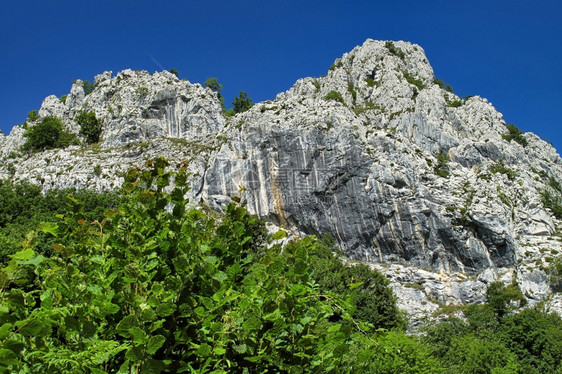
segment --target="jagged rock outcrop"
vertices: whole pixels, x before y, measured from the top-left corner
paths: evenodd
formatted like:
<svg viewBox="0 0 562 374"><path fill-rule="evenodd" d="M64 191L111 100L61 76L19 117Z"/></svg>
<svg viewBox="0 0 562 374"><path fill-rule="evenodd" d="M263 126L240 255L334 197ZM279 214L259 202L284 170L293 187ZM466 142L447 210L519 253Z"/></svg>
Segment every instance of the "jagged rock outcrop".
<svg viewBox="0 0 562 374"><path fill-rule="evenodd" d="M293 227L306 234L331 233L348 257L373 263L389 276L405 306L416 319L444 304L482 301L486 285L495 279L516 280L533 303L551 296L545 266L562 251L560 222L542 205L540 194L551 178L561 182L562 161L554 148L531 133L523 134L527 146L510 139L503 116L485 99L476 96L463 99L440 87L421 47L405 42L392 43L369 40L337 60L324 77L299 79L291 89L232 118L225 119L217 95L209 89L178 79L170 72L154 73L123 71L113 78L109 71L96 77L94 92L86 95L81 81L76 81L64 103L54 96L46 98L38 114L59 116L71 131L79 133L74 118L82 111L94 111L104 128L99 145L48 151L32 155L13 156L23 143L21 127L15 126L9 137L0 137L1 153L4 159L0 177L41 183L45 188L77 187L116 188L125 169L161 154L173 160L188 160L193 170L191 200L219 210L236 195L244 199L250 211L280 226ZM560 305L559 295L555 294L551 305Z"/></svg>

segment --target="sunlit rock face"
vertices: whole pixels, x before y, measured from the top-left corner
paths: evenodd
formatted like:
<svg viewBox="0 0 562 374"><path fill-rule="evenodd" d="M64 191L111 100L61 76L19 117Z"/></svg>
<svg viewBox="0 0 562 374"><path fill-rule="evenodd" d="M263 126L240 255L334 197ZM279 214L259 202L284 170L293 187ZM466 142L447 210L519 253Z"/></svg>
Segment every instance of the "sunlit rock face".
<svg viewBox="0 0 562 374"><path fill-rule="evenodd" d="M544 268L548 266L546 259L558 256L562 251L559 237L561 223L541 204L541 191L547 188L550 177L562 183L562 161L554 148L531 133L522 134L528 145L511 140L502 114L482 97L461 98L441 87L421 47L406 42L367 41L335 61L324 77L299 79L290 90L233 117L224 117L217 93L179 78L169 72L153 73L126 70L114 76L108 71L96 77L94 90L86 95L82 81L76 81L64 103L53 95L45 99L39 115L58 115L72 133L80 132L75 117L83 111L93 111L103 126L102 140L97 146L76 146L24 156L14 155L25 141L23 129L17 125L9 136L0 136L2 162L0 177L42 184L45 189L71 187L106 189L118 188L127 167L140 165L147 159L162 155L175 162L187 161L191 169L191 200L219 210L228 202L240 198L251 212L276 224L307 234L331 234L348 258L370 262L388 275L411 315L430 312L436 301L446 304L482 301L486 285L495 280L517 280L529 300L536 302L551 294ZM416 289L405 288L403 284L416 282L424 287ZM556 293L551 305L562 305Z"/></svg>

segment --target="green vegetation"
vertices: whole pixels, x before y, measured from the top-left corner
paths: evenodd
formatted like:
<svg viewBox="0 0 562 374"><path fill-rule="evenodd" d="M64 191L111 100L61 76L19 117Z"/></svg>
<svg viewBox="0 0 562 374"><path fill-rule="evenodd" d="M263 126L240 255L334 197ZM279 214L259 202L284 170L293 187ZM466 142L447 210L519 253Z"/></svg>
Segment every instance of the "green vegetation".
<svg viewBox="0 0 562 374"><path fill-rule="evenodd" d="M464 309L466 321L456 318L426 328L426 334L424 341L431 349L433 355L441 360L447 373L562 373L558 364L562 358L562 320L559 316L545 312L539 307L528 309L521 309L523 298L516 284L506 286L499 282L490 284L487 294L487 303L483 305L471 305Z"/></svg>
<svg viewBox="0 0 562 374"><path fill-rule="evenodd" d="M553 213L558 219L562 219L562 197L560 193L557 193L548 189L544 189L541 193L541 200L544 207L550 209Z"/></svg>
<svg viewBox="0 0 562 374"><path fill-rule="evenodd" d="M505 166L505 165L502 159L501 159L496 163L490 167L489 171L494 174L498 173L506 175L510 181L511 181L515 180L518 175L517 172Z"/></svg>
<svg viewBox="0 0 562 374"><path fill-rule="evenodd" d="M40 118L37 112L37 110L33 110L29 112L27 116L27 121L29 122L33 122L39 119Z"/></svg>
<svg viewBox="0 0 562 374"><path fill-rule="evenodd" d="M366 80L366 82L368 86L369 87L373 87L377 86L377 84L378 82L373 79L374 78L368 77Z"/></svg>
<svg viewBox="0 0 562 374"><path fill-rule="evenodd" d="M392 54L398 57L403 60L405 59L405 54L400 48L396 47L392 41L387 41L385 44L385 46L389 51Z"/></svg>
<svg viewBox="0 0 562 374"><path fill-rule="evenodd" d="M36 372L46 370L58 372L163 372L188 371L192 372L297 371L313 372L340 371L369 372L379 366L383 370L400 366L415 372L432 371L440 366L415 339L399 331L377 337L372 320L382 329L402 325L393 297L383 276L363 266L347 268L333 256L327 244L310 237L294 242L283 248L272 246L263 222L251 216L241 207L230 204L220 221L200 210L186 208L187 176L183 167L176 174L166 170L166 160L158 159L148 164L149 169L142 171L134 169L127 174L121 207L107 212L103 221L86 219L84 207L74 199L72 211L61 215L59 222L41 224L38 232L29 234L21 249L0 272L0 342L2 346L0 366L10 372ZM38 235L54 235L53 251L42 254L35 244ZM169 193L164 193L171 181L175 186ZM351 299L363 307L355 307ZM342 296L333 290L342 290Z"/></svg>
<svg viewBox="0 0 562 374"><path fill-rule="evenodd" d="M562 219L562 187L558 181L554 177L549 177L546 188L541 191L541 200L544 207L550 209L553 213L558 219ZM548 176L544 173L541 173L543 177Z"/></svg>
<svg viewBox="0 0 562 374"><path fill-rule="evenodd" d="M562 257L558 256L554 261L552 261L547 270L547 272L549 275L550 286L554 292L562 292Z"/></svg>
<svg viewBox="0 0 562 374"><path fill-rule="evenodd" d="M173 74L177 77L179 78L179 74L178 70L177 70L174 68L170 69L169 72Z"/></svg>
<svg viewBox="0 0 562 374"><path fill-rule="evenodd" d="M508 134L502 135L502 138L510 143L512 139L513 140L520 144L524 147L528 145L528 142L524 136L522 131L518 129L515 125L511 124L507 124L504 126L506 126L508 130Z"/></svg>
<svg viewBox="0 0 562 374"><path fill-rule="evenodd" d="M413 77L409 72L405 71L404 70L403 74L409 84L411 84L415 86L420 90L422 90L427 87L426 86L422 81Z"/></svg>
<svg viewBox="0 0 562 374"><path fill-rule="evenodd" d="M232 108L234 113L240 113L248 110L253 106L252 99L248 97L247 93L243 91L240 91L238 96L234 98L233 103L232 101L233 108Z"/></svg>
<svg viewBox="0 0 562 374"><path fill-rule="evenodd" d="M225 109L225 105L224 98L221 93L223 86L222 84L219 84L217 78L211 77L206 80L203 84L204 87L209 87L212 91L216 92L220 102L223 109L224 110Z"/></svg>
<svg viewBox="0 0 562 374"><path fill-rule="evenodd" d="M330 71L335 70L335 69L343 66L343 62L342 61L338 59L335 63L331 65L329 69Z"/></svg>
<svg viewBox="0 0 562 374"><path fill-rule="evenodd" d="M84 206L84 218L90 221L103 219L105 210L117 208L119 200L117 193L108 192L99 194L92 191L59 190L51 190L43 194L40 187L26 183L14 184L8 181L0 181L0 264L6 264L9 255L14 253L15 249L19 247L21 242L25 240L25 235L32 230L36 229L41 221L55 221L57 214L67 214L72 212L73 206L72 201L68 198L69 194ZM36 250L41 253L49 253L52 249L53 239L41 234L36 240Z"/></svg>
<svg viewBox="0 0 562 374"><path fill-rule="evenodd" d="M78 141L75 135L64 130L63 125L60 119L54 116L46 116L36 125L28 128L23 135L27 139L22 147L22 151L27 152L35 152L42 151L47 149L62 148L72 144L78 144Z"/></svg>
<svg viewBox="0 0 562 374"><path fill-rule="evenodd" d="M282 247L271 240L287 236L283 230L270 237L263 221L252 216L241 206L228 204L223 215L188 206L186 166L178 163L176 172L171 172L167 161L161 158L147 163L147 168L129 170L120 195L77 192L65 199L66 192L51 192L43 196L38 187L0 183L0 238L10 239L11 228L20 223L17 240L2 240L5 250L0 270L0 372L109 372L132 373L188 372L209 373L251 372L348 373L561 373L557 365L562 359L562 319L537 308L521 310L523 297L516 285L490 284L486 304L461 308L467 321L454 318L426 328L426 335L410 336L403 332L405 325L386 277L364 265L346 266L334 255L334 245L330 237L297 239ZM25 228L39 227L22 238Z"/></svg>
<svg viewBox="0 0 562 374"><path fill-rule="evenodd" d="M449 107L460 107L464 102L464 101L460 99L456 99L452 101L446 100L446 106Z"/></svg>
<svg viewBox="0 0 562 374"><path fill-rule="evenodd" d="M102 130L101 125L96 117L94 112L81 112L75 119L77 123L80 127L79 135L83 136L87 144L93 144L99 141Z"/></svg>
<svg viewBox="0 0 562 374"><path fill-rule="evenodd" d="M331 91L326 95L325 94L324 99L327 100L332 100L337 101L345 105L345 102L342 96L339 92L335 91Z"/></svg>
<svg viewBox="0 0 562 374"><path fill-rule="evenodd" d="M445 178L449 176L449 169L448 165L449 161L449 157L447 153L439 153L436 157L437 163L432 167L434 167L434 171L438 176L443 177Z"/></svg>
<svg viewBox="0 0 562 374"><path fill-rule="evenodd" d="M64 94L66 95L62 95L59 99L59 100L61 103L65 104L67 99L68 95Z"/></svg>
<svg viewBox="0 0 562 374"><path fill-rule="evenodd" d="M94 89L95 88L95 84L91 83L87 80L84 80L83 83L83 89L85 93L85 95L89 95Z"/></svg>

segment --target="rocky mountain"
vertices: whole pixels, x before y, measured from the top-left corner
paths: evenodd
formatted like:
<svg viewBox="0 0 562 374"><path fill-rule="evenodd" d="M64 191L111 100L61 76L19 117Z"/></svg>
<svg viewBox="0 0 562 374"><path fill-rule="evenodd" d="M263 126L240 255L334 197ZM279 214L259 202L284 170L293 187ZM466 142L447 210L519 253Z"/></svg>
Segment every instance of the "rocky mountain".
<svg viewBox="0 0 562 374"><path fill-rule="evenodd" d="M553 147L532 133L519 134L486 99L477 96L460 98L437 79L421 47L407 42L367 41L335 61L325 77L299 79L291 89L232 117L225 117L216 92L181 79L166 71L159 73L125 70L114 76L108 71L96 77L94 90L86 95L82 81L75 82L65 102L54 96L46 97L39 112L40 118L53 114L61 119L69 131L78 134L77 114L92 110L104 129L99 143L22 155L24 127L15 126L9 136L0 135L0 178L38 183L45 189L71 187L105 190L119 187L128 168L160 155L175 161L187 161L191 170L191 201L219 210L234 198L242 198L251 212L295 233L314 234L330 233L351 261L366 261L389 277L402 305L415 322L447 305L482 301L488 284L493 280L516 281L532 305L544 300L554 311L562 312L562 294L552 292L546 268L562 253L562 223L543 202L545 191L561 198L562 160Z"/></svg>

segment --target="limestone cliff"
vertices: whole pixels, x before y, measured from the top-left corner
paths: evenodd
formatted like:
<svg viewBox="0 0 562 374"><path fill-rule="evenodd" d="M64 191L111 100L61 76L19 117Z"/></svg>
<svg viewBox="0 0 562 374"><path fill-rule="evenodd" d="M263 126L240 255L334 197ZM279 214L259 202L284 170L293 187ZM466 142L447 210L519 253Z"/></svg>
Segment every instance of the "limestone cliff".
<svg viewBox="0 0 562 374"><path fill-rule="evenodd" d="M526 142L512 141L502 115L485 99L479 97L461 98L440 87L421 47L405 42L368 41L335 61L325 77L299 79L291 89L236 116L224 118L218 96L208 88L177 79L173 74L124 71L113 77L109 71L96 77L94 90L86 96L81 81L76 81L64 103L54 96L46 98L38 114L59 116L71 132L79 133L75 118L80 111L93 111L103 124L102 142L93 146L77 146L30 155L18 154L24 130L16 125L9 136L0 136L0 178L32 181L47 189L69 187L117 188L122 181L122 174L128 167L162 154L171 160L188 160L192 173L191 201L219 209L236 195L245 200L250 211L274 223L308 234L331 233L350 259L367 261L389 275L402 304L415 318L438 309L438 305L481 301L487 284L494 279L516 280L532 304L548 297L553 308L562 311L561 294L552 294L544 268L562 252L561 224L541 202L541 194L551 180L562 182L562 160L554 148L531 133L522 134Z"/></svg>

